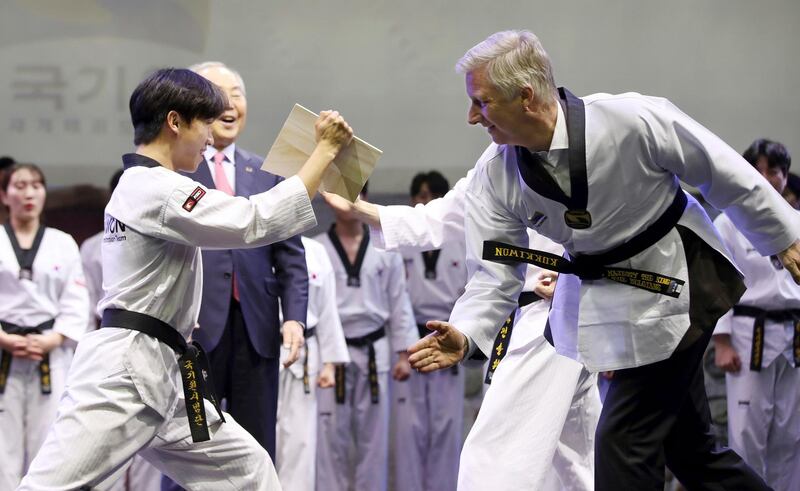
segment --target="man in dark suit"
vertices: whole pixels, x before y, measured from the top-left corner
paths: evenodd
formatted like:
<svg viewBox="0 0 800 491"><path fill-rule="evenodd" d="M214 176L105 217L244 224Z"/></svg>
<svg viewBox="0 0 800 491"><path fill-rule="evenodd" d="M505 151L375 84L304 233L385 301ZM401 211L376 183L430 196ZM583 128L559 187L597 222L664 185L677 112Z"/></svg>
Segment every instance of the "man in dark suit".
<svg viewBox="0 0 800 491"><path fill-rule="evenodd" d="M290 347L290 357L284 362L287 366L296 360L302 346L307 307L308 281L304 250L297 236L285 241L253 249L221 250L202 250L204 276L202 304L198 322L200 328L192 335L208 352L218 396L227 401L227 410L269 453L274 461L280 345ZM219 62L206 62L190 68L220 86L229 98L229 107L212 125L215 146L206 148L204 161L190 177L208 187L246 198L274 187L282 178L261 170L263 158L238 147L236 141L245 125L247 108L244 84L239 74ZM279 322L279 298L284 320L282 327Z"/></svg>

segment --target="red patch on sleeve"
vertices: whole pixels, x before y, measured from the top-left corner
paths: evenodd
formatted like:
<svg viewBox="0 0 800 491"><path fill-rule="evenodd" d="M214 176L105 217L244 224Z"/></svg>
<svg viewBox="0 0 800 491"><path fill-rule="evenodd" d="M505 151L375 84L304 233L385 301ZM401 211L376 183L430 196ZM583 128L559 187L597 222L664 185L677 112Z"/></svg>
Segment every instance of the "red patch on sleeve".
<svg viewBox="0 0 800 491"><path fill-rule="evenodd" d="M188 212L191 212L200 200L206 194L205 190L198 186L189 196L183 204L182 208Z"/></svg>

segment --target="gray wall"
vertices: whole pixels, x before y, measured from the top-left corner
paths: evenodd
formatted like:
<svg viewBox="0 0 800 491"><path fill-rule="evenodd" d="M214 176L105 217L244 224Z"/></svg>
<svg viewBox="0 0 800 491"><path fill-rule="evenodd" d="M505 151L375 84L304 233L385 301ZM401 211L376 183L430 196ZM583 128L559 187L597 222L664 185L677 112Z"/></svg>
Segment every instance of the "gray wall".
<svg viewBox="0 0 800 491"><path fill-rule="evenodd" d="M528 28L540 35L554 62L557 81L577 93L634 91L667 97L741 151L758 135L783 140L793 150L800 130L800 65L797 61L800 0L699 0L510 1L500 2L413 0L387 2L375 0L327 1L269 0L0 0L0 153L43 164L52 184L91 182L104 185L123 152L131 149L131 131L127 116L127 96L145 72L163 65L183 66L207 59L221 60L239 69L248 83L249 117L242 145L265 154L294 101L316 110L338 108L362 137L385 151L371 182L372 193L404 192L413 172L439 167L453 180L466 172L489 140L483 130L465 124L467 104L462 79L452 68L464 51L494 31L509 28Z"/></svg>

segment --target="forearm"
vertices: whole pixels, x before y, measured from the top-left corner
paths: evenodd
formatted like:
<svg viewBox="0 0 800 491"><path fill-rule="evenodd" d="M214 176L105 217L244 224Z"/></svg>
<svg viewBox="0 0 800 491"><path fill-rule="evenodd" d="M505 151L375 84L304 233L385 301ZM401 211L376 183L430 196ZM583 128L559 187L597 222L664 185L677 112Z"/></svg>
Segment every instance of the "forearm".
<svg viewBox="0 0 800 491"><path fill-rule="evenodd" d="M317 192L322 180L323 175L332 161L334 160L338 152L338 148L324 140L319 142L309 158L296 175L300 178L307 190L309 197L312 199Z"/></svg>
<svg viewBox="0 0 800 491"><path fill-rule="evenodd" d="M354 204L354 209L360 220L377 229L381 229L381 224L379 214L379 209L377 205L361 200L357 200Z"/></svg>

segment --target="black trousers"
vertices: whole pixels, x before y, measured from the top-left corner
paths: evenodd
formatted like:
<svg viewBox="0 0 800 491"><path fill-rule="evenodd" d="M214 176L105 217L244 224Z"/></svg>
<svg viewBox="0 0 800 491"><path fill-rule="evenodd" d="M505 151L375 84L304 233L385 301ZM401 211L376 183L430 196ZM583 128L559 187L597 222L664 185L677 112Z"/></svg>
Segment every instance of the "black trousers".
<svg viewBox="0 0 800 491"><path fill-rule="evenodd" d="M618 490L664 490L664 465L669 467L681 483L690 490L766 490L770 489L758 475L744 463L736 453L719 445L711 432L711 422L701 362L717 319L735 303L744 291L741 280L730 264L689 230L679 227L689 267L690 303L690 330L671 357L660 362L615 372L605 399L596 435L596 491Z"/></svg>
<svg viewBox="0 0 800 491"><path fill-rule="evenodd" d="M232 299L226 327L218 345L208 353L210 365L216 387L216 395L224 401L227 412L265 448L274 462L276 450L276 429L279 377L279 358L264 358L256 352L249 338L239 302Z"/></svg>

